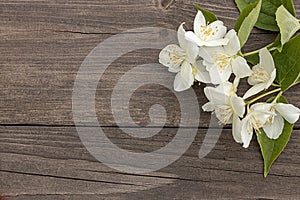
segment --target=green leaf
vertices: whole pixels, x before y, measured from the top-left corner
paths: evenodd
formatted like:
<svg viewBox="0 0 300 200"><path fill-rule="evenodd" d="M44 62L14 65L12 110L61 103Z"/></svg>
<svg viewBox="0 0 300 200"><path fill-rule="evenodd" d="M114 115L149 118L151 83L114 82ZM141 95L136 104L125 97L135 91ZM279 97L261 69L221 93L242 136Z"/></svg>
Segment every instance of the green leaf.
<svg viewBox="0 0 300 200"><path fill-rule="evenodd" d="M300 82L300 76L297 81L296 80L295 84L299 84Z"/></svg>
<svg viewBox="0 0 300 200"><path fill-rule="evenodd" d="M277 50L274 51L272 55L274 60L277 72L276 79L279 84L281 87L282 91L285 91L297 83L300 77L300 35L298 35L292 39L284 45L281 52Z"/></svg>
<svg viewBox="0 0 300 200"><path fill-rule="evenodd" d="M257 133L257 139L260 146L260 147L264 161L264 175L266 178L268 174L272 165L284 149L288 142L290 138L293 128L294 125L289 123L285 120L284 125L283 131L279 138L275 140L273 139L268 138L265 132L261 128L259 133ZM286 99L282 96L277 100L278 104L279 102L284 103L288 103Z"/></svg>
<svg viewBox="0 0 300 200"><path fill-rule="evenodd" d="M238 18L234 27L235 30L237 33L240 28L242 24L245 19L256 6L258 2L257 0L256 2L254 2L250 4L241 11L239 18Z"/></svg>
<svg viewBox="0 0 300 200"><path fill-rule="evenodd" d="M276 38L272 44L268 49L271 51L276 50L276 49L280 52L282 51L283 45L281 43L281 34L279 33Z"/></svg>
<svg viewBox="0 0 300 200"><path fill-rule="evenodd" d="M200 7L199 5L195 4L194 3L194 7L198 10L202 12L206 20L206 21L208 24L213 22L217 20L217 18L214 13L211 12Z"/></svg>
<svg viewBox="0 0 300 200"><path fill-rule="evenodd" d="M282 5L294 16L296 16L296 13L295 8L293 2L293 0L282 0Z"/></svg>
<svg viewBox="0 0 300 200"><path fill-rule="evenodd" d="M283 5L279 7L276 12L276 19L278 26L280 30L281 36L281 44L284 45L300 28L300 24L296 18L283 6Z"/></svg>
<svg viewBox="0 0 300 200"><path fill-rule="evenodd" d="M294 6L292 0L263 0L262 2L262 6L258 20L256 24L256 27L261 29L273 31L279 31L279 29L277 25L275 14L278 8L282 5L284 5L290 13L294 16L296 16L296 14ZM243 8L244 9L250 4L256 1L257 0L235 0L236 3L238 8L242 13Z"/></svg>
<svg viewBox="0 0 300 200"><path fill-rule="evenodd" d="M252 64L253 65L257 65L259 62L259 53L257 53L247 56L245 56L245 58L247 61L248 62Z"/></svg>
<svg viewBox="0 0 300 200"><path fill-rule="evenodd" d="M260 12L262 0L258 0L257 2L251 4L244 9L243 10L240 15L240 16L237 21L234 29L238 32L237 33L240 43L240 44L242 48L247 41L250 34L255 24L256 23Z"/></svg>

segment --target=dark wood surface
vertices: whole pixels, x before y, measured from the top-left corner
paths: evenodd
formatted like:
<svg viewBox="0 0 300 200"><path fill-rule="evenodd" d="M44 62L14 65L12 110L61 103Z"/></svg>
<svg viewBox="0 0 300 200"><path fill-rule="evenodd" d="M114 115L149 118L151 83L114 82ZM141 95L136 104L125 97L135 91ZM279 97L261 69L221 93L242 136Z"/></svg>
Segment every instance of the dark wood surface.
<svg viewBox="0 0 300 200"><path fill-rule="evenodd" d="M130 29L144 27L161 27L175 30L180 23L184 21L190 29L195 13L193 6L194 1L172 0L128 0L124 1L110 0L1 0L0 5L0 127L0 194L9 200L84 199L213 199L300 199L300 122L297 123L288 146L272 168L267 179L263 178L263 164L258 145L254 138L249 149L244 149L233 141L230 127L225 128L216 146L205 158L199 159L198 153L208 128L210 118L210 114L201 112L197 137L185 154L173 164L158 171L144 175L125 173L110 169L93 158L81 143L73 121L72 110L72 91L77 72L85 57L102 41L114 35ZM124 134L115 123L110 106L112 90L124 72L139 64L157 62L159 50L138 50L124 55L111 65L99 83L96 94L96 110L106 135L121 148L138 152L149 152L162 147L170 141L178 129L179 117L178 103L174 95L165 88L150 85L140 88L132 97L131 115L136 124L143 125L149 123L148 109L154 103L161 103L170 114L162 132L150 140L136 139ZM232 0L204 0L196 2L201 6L214 12L229 28L233 28L238 12ZM274 39L274 34L255 29L247 45L247 51L266 45ZM299 87L294 87L292 92L286 94L289 101L300 107L299 97L300 93ZM200 104L206 103L201 87L194 87ZM294 0L298 16L300 15L300 1ZM90 122L88 117L83 124ZM243 83L242 88L248 87Z"/></svg>

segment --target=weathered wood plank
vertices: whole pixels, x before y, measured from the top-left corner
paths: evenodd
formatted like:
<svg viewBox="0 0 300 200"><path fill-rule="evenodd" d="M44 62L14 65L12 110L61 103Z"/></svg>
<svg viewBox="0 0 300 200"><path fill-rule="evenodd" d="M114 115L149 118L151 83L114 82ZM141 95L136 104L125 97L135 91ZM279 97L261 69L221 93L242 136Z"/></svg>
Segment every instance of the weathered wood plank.
<svg viewBox="0 0 300 200"><path fill-rule="evenodd" d="M296 199L300 197L299 188L300 174L299 155L299 131L295 131L289 144L275 164L268 178L264 179L262 173L262 162L257 144L253 141L250 149L244 149L239 145L233 142L230 130L224 130L222 135L216 146L208 156L202 159L198 159L198 152L207 130L200 129L191 147L179 160L167 167L156 172L145 175L137 175L118 172L107 167L94 159L87 151L81 143L74 128L28 127L0 127L0 174L0 193L4 194L12 199L45 199L62 195L58 198L78 198L82 195L86 195L92 198L123 199L139 199L143 196L147 199L156 198L170 199L229 198L227 199L238 198ZM113 142L122 148L138 152L152 151L165 145L170 141L177 130L173 128L166 128L154 138L145 140L133 139L116 128L105 128L104 131Z"/></svg>
<svg viewBox="0 0 300 200"><path fill-rule="evenodd" d="M86 39L80 40L80 44L84 43L88 47L72 47L73 43L78 43L78 41L69 39L69 41L60 42L56 44L49 43L45 44L36 43L33 41L24 44L17 49L19 58L13 57L9 60L9 55L4 55L1 59L8 59L5 64L3 60L0 83L1 87L0 122L4 124L41 124L64 125L73 125L72 106L72 95L74 82L78 68L85 56L80 54L76 56L78 48L82 50L86 48L86 54L96 45L97 39ZM147 51L140 51L131 53L119 59L108 68L100 82L96 94L96 107L98 116L101 116L101 123L105 126L109 126L116 125L111 109L111 95L114 87L123 74L134 67L140 64L157 62L159 50ZM147 85L138 90L133 96L131 100L131 114L138 124L143 124L147 123L148 114L147 114L149 107L155 103L161 103L170 113L166 126L177 126L178 120L179 106L173 93L165 89L156 85L152 86ZM299 88L295 87L293 92L288 92L287 98L298 107ZM210 114L201 112L201 116L199 126L203 127L207 127L209 122ZM206 102L203 92L203 88L195 87L198 101L200 105ZM168 74L163 66L160 71L156 71L153 73ZM245 90L247 84L241 84L241 90ZM38 56L37 51L44 52L43 48L45 52ZM27 51L27 45L33 49ZM87 117L84 121L88 122L91 120ZM5 44L8 45L0 48L8 48L10 44ZM70 52L75 53L74 58ZM90 76L99 76L95 74ZM42 45L46 45L40 49Z"/></svg>
<svg viewBox="0 0 300 200"><path fill-rule="evenodd" d="M195 12L192 7L192 1L126 1L121 3L113 1L25 1L7 1L1 1L0 24L0 50L1 54L0 61L1 66L0 83L0 124L40 124L63 125L73 125L72 108L72 89L79 66L91 50L99 43L114 34L128 29L147 26L154 26L175 29L181 21L186 21L190 28ZM97 103L96 107L98 116L101 116L101 123L105 126L115 126L116 124L112 116L110 108L110 95L115 84L126 71L139 64L157 62L159 50L150 50L144 51L140 50L125 55L111 65L99 84L96 97ZM167 110L173 111L166 122L166 126L176 127L178 123L178 111L175 107L176 99L168 90L157 87L146 86L140 89L132 99L131 113L137 124L147 124L149 118L146 112L152 102L163 102ZM238 13L232 0L217 2L213 4L209 1L202 1L198 3L204 7L213 11L232 28ZM249 43L249 49L266 44L275 36L256 30ZM287 95L289 100L298 106L299 88L294 88L294 92ZM201 119L198 126L204 127L208 126L210 116L206 113L201 113ZM200 105L206 101L200 88L196 89ZM298 11L300 3L295 2ZM228 11L224 13L224 5ZM86 118L86 123L91 119Z"/></svg>
<svg viewBox="0 0 300 200"><path fill-rule="evenodd" d="M63 0L47 1L41 0L35 1L31 0L27 1L19 1L5 0L1 2L1 10L0 21L1 27L10 27L13 29L25 29L33 31L42 31L47 30L86 33L117 33L129 29L144 26L150 26L167 27L172 28L177 27L179 23L185 21L191 27L195 12L196 12L192 5L196 2L190 0L186 1L182 0L177 1L171 0L155 0L137 1L133 0L123 1L99 1L95 0L91 1L81 1L83 0L71 1ZM216 13L220 19L224 20L229 27L233 27L238 14L234 1L230 0L218 1L213 1L206 0L197 2L199 5ZM295 2L296 6L299 6L299 2Z"/></svg>
<svg viewBox="0 0 300 200"><path fill-rule="evenodd" d="M300 170L299 165L299 130L295 130L291 140L281 156L273 166L268 179L262 177L262 161L257 144L253 141L249 149L244 149L239 145L234 143L229 129L224 130L220 139L212 152L202 160L197 157L208 126L211 114L201 112L198 134L188 151L177 161L171 165L156 172L145 175L137 175L118 172L107 167L93 158L81 143L74 126L72 111L72 98L73 86L79 66L91 50L102 41L125 30L151 26L168 28L174 30L184 20L190 30L195 13L192 5L195 1L153 0L142 1L138 0L117 1L99 0L21 0L2 0L0 4L0 124L11 124L11 126L0 126L0 193L11 199L31 200L60 199L217 199L299 199ZM125 72L140 64L157 62L159 50L137 50L122 56L111 65L99 83L96 94L96 111L102 126L106 126L104 130L111 140L121 148L136 152L150 152L166 145L176 135L180 114L179 105L174 95L166 89L155 85L148 85L139 89L131 98L130 113L135 123L145 126L150 122L148 111L151 105L158 103L164 106L167 112L166 128L159 134L150 139L133 139L119 130L111 111L111 94L116 83ZM232 28L238 12L232 0L216 1L204 0L198 3L203 7L215 12L226 25ZM247 46L250 51L271 42L275 35L255 29ZM287 94L288 100L299 107L299 86ZM199 104L206 102L201 88L195 88ZM294 1L298 15L300 14L300 1ZM82 124L87 125L92 119L88 116ZM122 125L128 125L128 118L123 118ZM240 90L245 90L246 86L243 82ZM29 126L14 126L12 125L28 124ZM46 126L30 126L38 123ZM295 128L300 127L299 121Z"/></svg>

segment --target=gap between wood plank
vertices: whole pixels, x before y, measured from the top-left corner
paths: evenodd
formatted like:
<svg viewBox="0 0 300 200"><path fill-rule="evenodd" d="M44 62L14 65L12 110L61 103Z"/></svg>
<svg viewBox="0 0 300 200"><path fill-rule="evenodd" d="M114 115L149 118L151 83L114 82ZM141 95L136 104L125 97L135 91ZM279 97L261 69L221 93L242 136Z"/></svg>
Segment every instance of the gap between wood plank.
<svg viewBox="0 0 300 200"><path fill-rule="evenodd" d="M196 129L194 128L203 129L219 129L230 130L233 128L231 127L226 126L222 128L218 127L207 127L203 126L193 127L191 126L187 127L183 126L179 127L175 126L162 126L164 127L156 126L146 126L148 127L142 126L138 127L126 126L114 126L106 125L102 125L99 127L108 128L137 128L135 129L144 128L166 128L175 129L179 128L190 129ZM100 126L86 125L62 125L48 124L50 125L44 124L0 124L0 127L51 127L63 128L82 127L98 127ZM300 127L296 127L292 130L300 130Z"/></svg>

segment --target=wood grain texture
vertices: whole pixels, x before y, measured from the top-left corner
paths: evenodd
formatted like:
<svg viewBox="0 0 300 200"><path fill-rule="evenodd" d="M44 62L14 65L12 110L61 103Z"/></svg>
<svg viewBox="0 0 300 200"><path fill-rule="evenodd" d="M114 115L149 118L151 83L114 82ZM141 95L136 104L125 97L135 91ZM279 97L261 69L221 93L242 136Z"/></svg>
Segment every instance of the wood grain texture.
<svg viewBox="0 0 300 200"><path fill-rule="evenodd" d="M34 127L11 127L1 127L0 134L1 166L0 170L1 176L0 180L1 184L0 192L5 194L13 199L30 199L35 198L39 199L56 198L60 194L59 198L89 198L128 199L152 199L151 195L155 199L196 199L207 198L211 199L220 198L258 198L278 199L287 198L296 199L300 197L299 188L299 131L295 132L288 146L272 168L270 176L266 179L262 179L262 162L257 143L253 141L250 149L242 149L240 145L232 143L231 130L224 130L220 139L213 151L206 158L198 159L198 152L206 133L206 129L199 129L197 136L188 151L177 161L171 165L156 172L144 175L135 175L115 171L96 161L87 151L81 143L74 128ZM151 140L133 140L117 128L105 128L104 131L111 140L122 148L132 151L148 151L163 147L178 130L171 128L165 128Z"/></svg>
<svg viewBox="0 0 300 200"><path fill-rule="evenodd" d="M233 141L230 128L226 126L214 150L203 159L198 159L198 153L210 122L210 114L201 112L198 133L193 143L186 153L177 161L169 166L158 171L145 175L135 175L115 171L98 162L85 148L81 142L74 126L72 110L72 97L73 87L79 67L88 54L101 42L126 30L143 27L160 27L175 30L181 22L186 22L186 26L190 30L196 12L193 8L193 0L125 0L3 0L0 3L0 168L0 194L12 200L83 199L126 199L130 200L139 199L300 199L299 134L300 123L296 122L296 127L288 146L272 168L270 176L266 179L262 178L263 165L258 146L254 138L249 149L244 149ZM111 95L114 87L125 72L140 64L157 63L159 50L148 49L134 51L124 55L111 64L99 82L96 93L96 113L107 136L121 148L136 152L150 152L166 145L175 136L180 120L179 104L174 94L167 89L157 85L146 85L138 89L132 96L129 109L133 122L144 127L150 122L149 109L153 104L162 104L166 110L167 118L164 129L157 135L149 139L135 139L122 132L117 126L111 110ZM230 29L239 15L233 0L202 0L197 2L201 6L214 12ZM246 46L249 51L265 45L274 40L275 34L255 29ZM298 86L286 94L289 101L300 107L299 97L300 91ZM206 102L203 92L203 86L194 87L199 105ZM298 17L300 13L300 1L294 0ZM89 124L91 119L88 115L81 125ZM239 90L243 91L248 87L243 81ZM129 126L128 119L124 118L121 125ZM186 129L193 127L187 124ZM190 119L192 125L195 119Z"/></svg>
<svg viewBox="0 0 300 200"><path fill-rule="evenodd" d="M191 28L195 12L192 6L193 1L175 1L166 9L161 5L166 5L168 1L124 1L116 3L115 1L8 1L1 1L0 16L0 49L1 53L0 62L1 66L0 83L1 90L0 119L1 124L30 124L73 125L72 110L72 91L77 72L82 62L92 49L101 42L113 35L129 29L149 26L169 28L175 30L180 22L186 21L187 26ZM157 63L159 50L141 50L126 54L117 60L109 67L104 76L100 80L96 95L98 104L97 113L102 119L102 125L107 126L115 125L110 109L110 96L115 84L125 72L139 64L152 63ZM203 7L214 11L231 29L238 14L232 0L217 2L203 1L199 2ZM143 87L136 95L141 96L145 91L149 91L150 101L159 101L161 97L171 98L165 101L166 107L173 107L175 99L168 91L157 87ZM275 35L256 30L248 44L249 49L260 47L272 41ZM137 109L144 109L145 107L139 103L140 99L138 97L131 102L136 102L136 110L132 109L132 116L143 119L136 122L143 124L145 117L140 116ZM288 99L298 106L299 89L295 88L293 93L288 94ZM203 119L199 122L199 126L208 127L207 119L209 114L202 113ZM196 89L198 97L199 105L206 101L200 89ZM176 127L176 121L174 117L169 119L166 125ZM295 2L298 9L299 3Z"/></svg>

